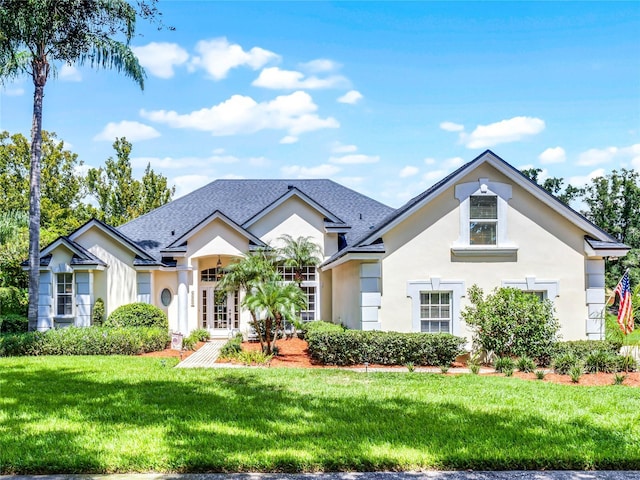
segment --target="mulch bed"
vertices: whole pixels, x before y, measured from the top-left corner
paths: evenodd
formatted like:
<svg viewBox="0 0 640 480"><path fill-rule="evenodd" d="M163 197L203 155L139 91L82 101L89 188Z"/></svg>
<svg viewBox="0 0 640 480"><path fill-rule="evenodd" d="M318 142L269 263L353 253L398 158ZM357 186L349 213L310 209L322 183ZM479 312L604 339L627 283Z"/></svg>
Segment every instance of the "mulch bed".
<svg viewBox="0 0 640 480"><path fill-rule="evenodd" d="M318 368L337 368L314 363L307 352L307 342L296 338L277 340L276 345L279 350L279 355L274 357L270 363L270 367ZM585 386L613 385L614 374L607 373L589 374L582 375L577 384L573 383L569 375L561 375L553 373L547 373L542 381L561 384ZM640 387L640 372L628 373L623 383L626 386ZM167 349L163 351L147 353L142 355L157 357L180 357L180 351ZM514 372L512 377L529 380L536 380L535 373ZM243 342L242 348L246 350L259 350L261 345L257 342ZM192 354L192 351L184 351L182 357L183 359ZM483 375L504 376L498 373L489 373ZM451 367L464 367L464 365L456 363ZM369 365L370 368L383 367L378 365ZM402 366L397 366L398 370L407 370ZM200 342L196 349L201 347L204 343ZM446 375L457 375L451 372Z"/></svg>

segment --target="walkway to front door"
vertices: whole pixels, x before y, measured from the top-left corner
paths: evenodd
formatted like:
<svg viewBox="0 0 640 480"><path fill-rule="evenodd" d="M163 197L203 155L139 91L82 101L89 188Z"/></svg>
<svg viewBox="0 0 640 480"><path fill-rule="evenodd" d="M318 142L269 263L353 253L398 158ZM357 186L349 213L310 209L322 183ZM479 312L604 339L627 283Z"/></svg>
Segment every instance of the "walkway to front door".
<svg viewBox="0 0 640 480"><path fill-rule="evenodd" d="M228 340L213 340L209 341L199 349L177 365L176 368L209 368L214 367L219 356L221 348L226 344Z"/></svg>

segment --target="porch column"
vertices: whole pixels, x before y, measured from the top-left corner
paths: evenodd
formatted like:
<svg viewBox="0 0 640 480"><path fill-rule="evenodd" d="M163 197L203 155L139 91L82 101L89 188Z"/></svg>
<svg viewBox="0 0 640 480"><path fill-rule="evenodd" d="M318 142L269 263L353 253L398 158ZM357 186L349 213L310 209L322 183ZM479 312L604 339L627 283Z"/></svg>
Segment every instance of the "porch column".
<svg viewBox="0 0 640 480"><path fill-rule="evenodd" d="M188 296L189 270L187 266L178 267L178 290L177 294L178 300L178 326L179 332L185 335L188 334L188 310L189 302Z"/></svg>

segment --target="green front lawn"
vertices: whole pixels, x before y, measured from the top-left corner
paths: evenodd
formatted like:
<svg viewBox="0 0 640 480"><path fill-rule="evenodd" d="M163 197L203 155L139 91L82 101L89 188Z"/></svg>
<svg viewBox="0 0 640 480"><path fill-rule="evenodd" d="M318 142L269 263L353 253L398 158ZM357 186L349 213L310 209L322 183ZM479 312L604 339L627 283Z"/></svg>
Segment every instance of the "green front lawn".
<svg viewBox="0 0 640 480"><path fill-rule="evenodd" d="M0 359L0 473L179 471L305 471L328 470L438 469L640 469L640 405L638 389L623 386L591 387L554 385L549 383L488 376L393 373L368 374L325 369L225 369L207 370L173 369L176 360L134 357L27 357Z"/></svg>

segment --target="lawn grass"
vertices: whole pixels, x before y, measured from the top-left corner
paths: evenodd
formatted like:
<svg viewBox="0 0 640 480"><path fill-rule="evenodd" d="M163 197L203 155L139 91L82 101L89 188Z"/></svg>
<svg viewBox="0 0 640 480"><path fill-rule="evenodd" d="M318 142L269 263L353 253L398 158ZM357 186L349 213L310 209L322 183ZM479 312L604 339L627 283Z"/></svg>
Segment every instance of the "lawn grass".
<svg viewBox="0 0 640 480"><path fill-rule="evenodd" d="M363 373L318 369L174 369L175 360L137 357L27 357L0 359L0 473L42 473L262 471L461 469L640 469L640 403L637 389L621 386L595 387L570 386L488 376L393 373Z"/></svg>

